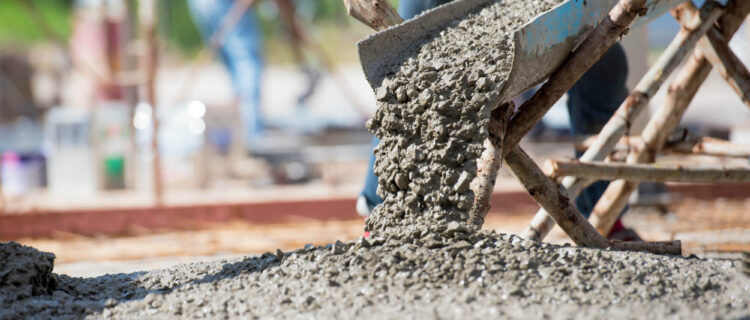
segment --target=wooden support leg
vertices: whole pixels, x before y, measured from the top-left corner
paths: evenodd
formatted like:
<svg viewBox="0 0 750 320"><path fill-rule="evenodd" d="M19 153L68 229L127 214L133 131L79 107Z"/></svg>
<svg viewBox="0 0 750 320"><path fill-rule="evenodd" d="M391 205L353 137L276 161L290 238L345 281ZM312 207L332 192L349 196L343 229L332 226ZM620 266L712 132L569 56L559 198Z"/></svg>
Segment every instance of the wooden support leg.
<svg viewBox="0 0 750 320"><path fill-rule="evenodd" d="M159 152L159 128L160 123L157 110L158 109L156 83L156 78L158 58L158 48L156 42L156 20L157 16L155 0L139 0L139 6L141 34L144 39L144 44L145 54L143 58L143 68L147 76L145 87L145 100L151 105L152 111L152 124L151 151L153 155L152 171L154 197L155 205L159 206L163 205L163 195L164 191L162 177L162 171L161 160Z"/></svg>
<svg viewBox="0 0 750 320"><path fill-rule="evenodd" d="M508 167L516 176L530 195L544 208L549 212L551 216L577 245L582 246L600 248L605 248L609 247L621 250L642 251L660 254L668 254L677 255L681 254L681 243L677 241L650 243L644 242L634 242L630 243L618 242L611 242L600 235L596 231L576 208L570 200L554 182L544 174L541 170L525 152L516 145L504 159Z"/></svg>
<svg viewBox="0 0 750 320"><path fill-rule="evenodd" d="M513 102L509 102L493 110L491 116L489 127L489 137L484 143L485 149L477 163L477 177L472 183L471 188L475 195L474 203L470 213L469 222L481 229L485 217L490 208L490 200L494 187L499 169L502 163L503 141L503 136L509 120L515 109Z"/></svg>
<svg viewBox="0 0 750 320"><path fill-rule="evenodd" d="M691 20L688 28L683 28L667 48L656 63L640 81L633 92L628 96L601 131L593 145L587 150L581 158L582 161L601 161L613 150L619 140L626 134L635 118L647 107L648 103L671 74L694 48L698 41L721 15L721 8L713 2L707 2L701 10L700 15L696 15ZM525 237L541 239L550 231L554 224L545 211L541 209L536 215L527 229L521 234ZM566 177L563 181L563 186L567 191L567 195L574 199L591 182L573 177Z"/></svg>
<svg viewBox="0 0 750 320"><path fill-rule="evenodd" d="M346 8L349 15L353 17L377 31L385 29L389 27L403 22L403 20L387 0L343 0Z"/></svg>
<svg viewBox="0 0 750 320"><path fill-rule="evenodd" d="M668 142L665 148L670 152L677 153L703 155L726 157L746 158L750 157L750 144L734 144L728 141L724 140L707 137L697 139L684 141L673 143Z"/></svg>
<svg viewBox="0 0 750 320"><path fill-rule="evenodd" d="M606 180L627 179L633 181L643 181L664 182L668 181L677 182L706 183L750 183L750 168L738 167L733 168L717 166L689 166L673 165L669 166L641 164L566 161L548 160L545 164L544 172L549 176L576 176L596 180Z"/></svg>
<svg viewBox="0 0 750 320"><path fill-rule="evenodd" d="M661 151L663 153L673 153L693 155L703 155L719 157L729 157L746 158L750 157L750 144L734 144L725 140L708 137L695 138L695 137L686 136L675 140L669 140ZM613 151L629 151L637 147L642 143L642 139L638 136L622 137L615 147ZM597 136L593 136L576 143L576 150L585 151L592 146L593 142L597 139Z"/></svg>
<svg viewBox="0 0 750 320"><path fill-rule="evenodd" d="M679 75L669 87L665 103L650 120L642 134L643 144L628 156L627 163L652 162L657 152L661 149L670 133L674 130L697 91L712 69L711 65L700 51L695 51ZM636 183L624 180L616 180L611 183L607 190L594 208L590 220L601 234L608 234L620 213L624 208L630 195L637 185ZM750 1L740 0L732 0L727 4L725 12L719 20L719 28L723 33L724 38L729 39L737 30L750 10Z"/></svg>
<svg viewBox="0 0 750 320"><path fill-rule="evenodd" d="M716 28L711 28L706 34L704 38L700 40L698 48L722 77L738 95L746 106L750 108L750 73L745 66L729 47L728 43L728 39L724 38ZM697 10L691 2L685 2L685 10L675 13L675 17L681 24L685 25L686 21L693 15L697 15Z"/></svg>
<svg viewBox="0 0 750 320"><path fill-rule="evenodd" d="M609 245L608 241L600 235L596 231L576 208L569 198L565 196L553 181L545 175L542 171L520 147L515 146L505 158L505 162L508 167L516 176L527 191L542 207L546 209L554 220L570 237L577 245L591 247L604 248Z"/></svg>

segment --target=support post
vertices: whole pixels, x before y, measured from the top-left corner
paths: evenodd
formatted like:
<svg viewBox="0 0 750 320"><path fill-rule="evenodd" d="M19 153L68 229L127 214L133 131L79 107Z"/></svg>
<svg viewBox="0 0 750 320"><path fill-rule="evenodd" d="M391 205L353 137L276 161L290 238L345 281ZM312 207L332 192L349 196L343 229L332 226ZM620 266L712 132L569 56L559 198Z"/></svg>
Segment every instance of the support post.
<svg viewBox="0 0 750 320"><path fill-rule="evenodd" d="M499 169L502 163L503 143L503 138L507 123L515 109L513 102L510 102L492 110L491 117L488 128L489 136L484 143L485 148L477 162L477 177L472 183L471 188L475 195L473 207L470 212L469 223L481 228L484 222L485 217L490 209L490 201Z"/></svg>
<svg viewBox="0 0 750 320"><path fill-rule="evenodd" d="M652 162L656 154L664 145L669 135L678 124L688 106L702 84L708 76L712 68L702 52L695 51L669 88L664 104L651 119L642 133L643 143L628 156L627 163ZM624 208L630 195L636 187L637 183L625 180L614 180L594 208L590 220L601 234L607 234ZM727 5L723 14L719 19L718 24L724 38L730 39L740 26L750 10L750 1L740 0L732 0Z"/></svg>
<svg viewBox="0 0 750 320"><path fill-rule="evenodd" d="M595 180L606 180L625 179L633 181L674 182L713 183L745 183L750 182L750 168L744 167L691 166L670 165L666 166L643 164L634 164L591 162L565 161L549 160L545 163L544 170L547 175L552 177L567 176L575 176Z"/></svg>
<svg viewBox="0 0 750 320"><path fill-rule="evenodd" d="M578 210L568 197L564 195L554 182L544 174L540 168L533 161L520 147L515 146L504 159L509 169L513 172L532 198L546 210L554 220L568 235L577 245L589 247L606 248L609 244L605 238L598 234Z"/></svg>
<svg viewBox="0 0 750 320"><path fill-rule="evenodd" d="M153 128L151 146L151 151L153 155L153 187L155 203L158 207L163 204L163 193L162 174L158 140L159 132L159 124L156 91L156 79L158 52L156 41L156 0L140 0L139 5L139 18L141 35L144 42L145 53L142 59L142 67L145 71L146 76L145 93L145 99L152 109L152 122Z"/></svg>
<svg viewBox="0 0 750 320"><path fill-rule="evenodd" d="M647 107L649 100L653 97L669 76L691 52L698 41L721 15L721 8L717 6L715 2L711 1L704 4L700 14L692 19L688 28L683 28L648 72L637 85L635 89L625 100L603 128L594 143L584 154L581 158L582 161L601 161L612 151L619 140L627 134L633 121ZM545 211L541 209L535 216L530 225L522 233L523 237L542 239L550 231L554 224ZM563 187L568 190L567 194L572 198L576 197L591 182L569 177L563 180Z"/></svg>
<svg viewBox="0 0 750 320"><path fill-rule="evenodd" d="M399 16L397 12L390 4L387 0L343 0L348 14L356 19L369 26L377 31L383 30L389 27L403 22L403 19Z"/></svg>
<svg viewBox="0 0 750 320"><path fill-rule="evenodd" d="M731 157L746 158L750 157L750 145L746 144L734 144L725 140L705 137L692 141L691 140L676 142L668 142L665 146L665 150L675 153L706 155L724 157Z"/></svg>
<svg viewBox="0 0 750 320"><path fill-rule="evenodd" d="M725 39L717 29L711 28L706 34L704 38L700 40L698 50L700 50L720 75L738 95L746 106L750 108L750 73L742 62L734 53L728 45L728 39ZM679 12L675 12L675 17L683 26L689 18L697 14L697 10L691 2L685 2L685 10Z"/></svg>
<svg viewBox="0 0 750 320"><path fill-rule="evenodd" d="M693 138L688 138L677 140L668 140L662 150L662 153L675 153L693 155L703 155L719 157L729 157L746 158L750 157L750 145L744 144L734 144L728 141L709 137ZM622 137L615 147L613 151L628 151L633 149L642 143L642 139L637 136ZM598 136L591 136L576 143L576 149L580 151L585 151L592 146Z"/></svg>
<svg viewBox="0 0 750 320"><path fill-rule="evenodd" d="M609 241L596 232L571 201L550 178L546 176L534 162L520 147L515 146L504 159L507 166L516 176L530 195L544 208L549 212L551 216L577 245L598 248L614 248L620 250L643 251L658 254L667 254L678 255L682 253L680 241L660 242L651 243L645 242L626 243L617 241Z"/></svg>

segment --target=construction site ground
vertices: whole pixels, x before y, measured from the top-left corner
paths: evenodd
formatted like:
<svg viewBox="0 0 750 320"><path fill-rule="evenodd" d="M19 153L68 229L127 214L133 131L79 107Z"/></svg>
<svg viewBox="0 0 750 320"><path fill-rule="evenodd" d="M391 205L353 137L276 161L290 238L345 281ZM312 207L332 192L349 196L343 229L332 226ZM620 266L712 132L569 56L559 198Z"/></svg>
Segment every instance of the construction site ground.
<svg viewBox="0 0 750 320"><path fill-rule="evenodd" d="M333 220L301 219L295 222L277 223L256 223L238 220L220 223L204 223L200 228L178 229L156 229L134 228L127 233L115 235L88 235L60 232L50 237L34 237L15 239L19 242L57 255L54 272L74 276L94 276L109 273L131 272L164 268L181 263L213 260L254 255L278 249L286 251L300 248L307 244L322 245L339 240L354 239L362 235L364 220L351 211L350 218ZM750 216L746 214L750 208L750 199L718 199L714 201L686 198L667 206L666 212L656 207L634 207L625 218L625 224L636 229L647 240L662 240L679 239L683 241L684 253L707 257L737 259L739 251L750 251ZM527 225L536 210L535 205L515 206L512 212L496 208L488 215L485 228L504 233L520 233ZM557 227L545 240L552 243L561 244L571 241Z"/></svg>

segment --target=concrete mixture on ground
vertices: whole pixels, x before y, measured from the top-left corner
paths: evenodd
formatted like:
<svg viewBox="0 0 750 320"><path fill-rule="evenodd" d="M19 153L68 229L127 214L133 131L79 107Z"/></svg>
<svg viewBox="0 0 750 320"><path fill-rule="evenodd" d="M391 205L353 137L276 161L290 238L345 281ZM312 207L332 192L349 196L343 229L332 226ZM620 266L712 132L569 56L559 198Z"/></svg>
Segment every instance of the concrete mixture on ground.
<svg viewBox="0 0 750 320"><path fill-rule="evenodd" d="M239 260L183 265L163 270L77 279L51 273L49 254L15 244L0 244L5 251L35 252L23 255L9 254L14 264L41 263L40 275L19 276L0 270L0 293L11 293L0 300L0 319L27 318L204 318L237 317L284 318L525 318L735 318L750 315L750 281L739 273L734 262L557 246L478 229L467 222L474 196L471 189L491 109L499 103L497 94L504 85L512 62L511 32L562 0L507 0L487 6L429 36L395 67L376 90L379 108L367 127L381 139L375 171L379 178L379 193L385 200L365 223L373 237L317 247L312 245L290 252L275 252ZM10 273L23 272L10 267Z"/></svg>

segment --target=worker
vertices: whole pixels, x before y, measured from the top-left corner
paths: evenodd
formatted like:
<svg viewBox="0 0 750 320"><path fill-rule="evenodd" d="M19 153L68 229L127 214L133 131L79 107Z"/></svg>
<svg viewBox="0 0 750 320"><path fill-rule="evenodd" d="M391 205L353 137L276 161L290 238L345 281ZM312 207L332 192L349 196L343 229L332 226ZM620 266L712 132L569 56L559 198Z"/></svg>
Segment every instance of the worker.
<svg viewBox="0 0 750 320"><path fill-rule="evenodd" d="M209 46L212 37L217 31L226 32L218 49L219 57L229 71L239 106L239 110L243 134L242 138L246 149L253 151L255 146L259 145L266 129L262 117L260 99L260 86L263 64L262 33L256 17L254 8L249 8L231 30L221 30L229 13L235 6L235 0L188 0L190 12L205 43Z"/></svg>
<svg viewBox="0 0 750 320"><path fill-rule="evenodd" d="M605 55L590 69L583 76L568 92L568 110L570 117L570 124L571 134L575 136L586 136L598 134L628 94L626 83L628 67L625 53L621 45L617 43L611 47ZM382 199L376 194L377 184L377 178L373 171L375 156L371 154L364 188L357 201L356 208L358 213L363 216L367 216L376 205L382 203ZM606 189L610 182L604 181L598 181L582 191L574 203L583 215L588 218L592 211L594 206ZM399 14L405 19L410 19L423 11L451 1L452 0L400 0L399 5ZM623 226L622 222L618 219L607 238L629 241L641 240L637 233L630 229ZM373 148L379 143L378 138L373 138ZM577 150L576 154L579 158L583 153Z"/></svg>

